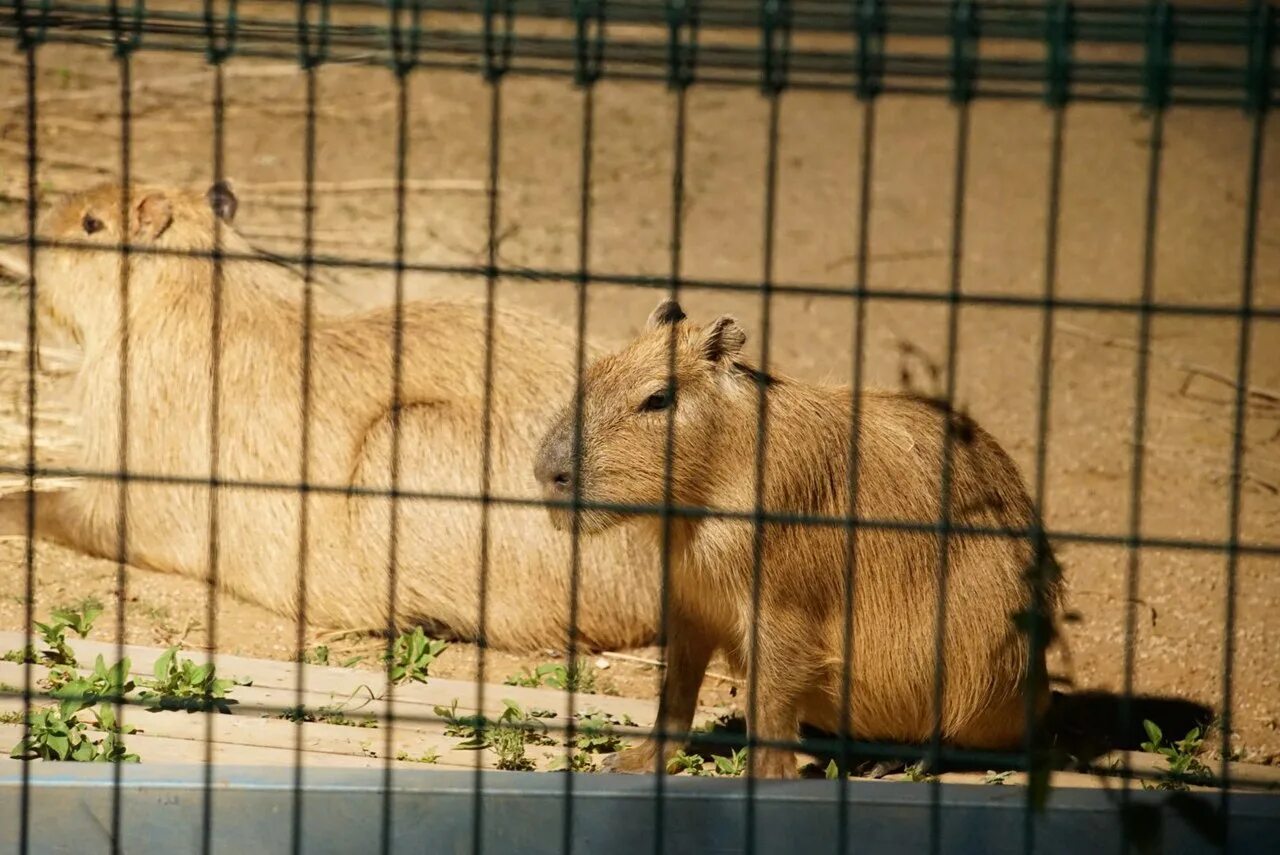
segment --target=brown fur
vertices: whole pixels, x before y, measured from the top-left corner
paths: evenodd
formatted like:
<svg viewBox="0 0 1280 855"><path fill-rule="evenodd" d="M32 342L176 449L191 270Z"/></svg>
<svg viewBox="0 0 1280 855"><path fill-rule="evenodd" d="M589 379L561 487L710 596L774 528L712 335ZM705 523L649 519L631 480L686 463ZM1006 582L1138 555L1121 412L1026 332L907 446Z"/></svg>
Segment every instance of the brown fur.
<svg viewBox="0 0 1280 855"><path fill-rule="evenodd" d="M320 624L361 628L384 626L389 615L390 502L386 497L311 492L305 543L300 526L302 455L302 287L296 276L270 263L227 259L222 265L220 391L216 432L211 429L213 265L209 258L135 253L128 282L127 467L134 475L196 479L187 485L134 482L128 488L127 560L134 565L205 579L210 573L210 514L211 434L216 435L217 475L224 480L284 485L283 490L231 485L217 491L217 574L223 588L289 616L297 615L299 558L305 558L307 619ZM487 590L480 588L481 506L477 501L407 498L399 502L395 622L401 626L422 623L467 639L478 636L481 595L487 602L486 640L496 646L520 650L568 642L571 549L538 507L490 506ZM485 337L485 306L462 302L419 302L404 305L398 487L405 491L475 497L481 492ZM317 315L312 326L309 483L342 490L387 490L391 485L393 310L382 309L353 316ZM35 274L41 315L67 330L85 349L76 387L83 436L82 467L110 475L120 468L122 340L119 253L60 247L40 250ZM576 348L566 329L537 317L499 310L495 319L490 492L497 497L537 499L528 475L537 437L547 428L544 395L573 389ZM644 644L656 632L657 562L632 531L621 531L582 549L578 637L592 648ZM224 218L235 212L223 194L137 186L131 190L130 242L146 247L209 252L214 248L215 206ZM110 476L39 500L40 533L95 555L114 557L118 550L119 484ZM121 240L119 189L105 185L64 201L41 226L44 236L114 246ZM25 499L12 497L4 504L6 529L25 531ZM250 248L228 223L220 225L223 251L245 254ZM103 226L90 236L84 228L87 214Z"/></svg>
<svg viewBox="0 0 1280 855"><path fill-rule="evenodd" d="M719 649L741 673L749 667L753 623L756 629L757 697L749 700L749 730L756 740L795 741L800 721L862 739L919 743L931 739L935 720L935 626L940 583L940 538L935 534L865 526L857 530L849 720L841 723L848 537L844 527L768 523L763 527L759 611L753 618L754 528L750 519L672 517L670 615L666 674L658 726L677 733L688 731L707 661ZM705 326L691 324L675 304L663 303L651 316L648 330L624 350L592 363L584 381L579 497L589 503L662 505L669 410L654 407L668 387L671 339L674 335L675 402L671 497L674 504L750 514L755 510L759 379L768 383L763 512L848 517L852 390L760 376L739 354L746 336L730 317ZM940 718L942 739L958 746L993 749L1020 748L1025 722L1023 689L1028 673L1036 675L1035 709L1042 714L1048 702L1043 653L1031 663L1027 639L1013 619L1033 607L1028 575L1035 551L1027 538L954 533L949 536L943 644L945 679ZM857 515L862 518L931 525L941 518L941 476L946 409L917 397L869 390L861 398ZM953 414L950 519L958 526L1030 528L1035 513L1014 465L995 440L967 419ZM572 410L564 411L544 441L535 471L550 497L572 495ZM752 752L755 771L768 777L796 774L792 751L763 748ZM614 768L634 772L655 768L657 745L651 740L618 756ZM607 510L583 509L580 530L604 534L625 516ZM1046 582L1043 605L1050 615L1060 594L1056 571ZM568 527L570 510L556 510L552 516L560 528ZM649 515L651 530L659 530L658 516Z"/></svg>

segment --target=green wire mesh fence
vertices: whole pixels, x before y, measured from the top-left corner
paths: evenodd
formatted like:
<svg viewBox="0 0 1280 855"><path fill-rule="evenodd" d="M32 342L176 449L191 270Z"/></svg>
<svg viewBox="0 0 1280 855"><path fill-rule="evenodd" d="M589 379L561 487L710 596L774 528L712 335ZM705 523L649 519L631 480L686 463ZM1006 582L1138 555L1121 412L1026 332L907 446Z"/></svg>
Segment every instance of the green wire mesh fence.
<svg viewBox="0 0 1280 855"><path fill-rule="evenodd" d="M951 521L945 497L940 520L915 523L765 509L732 512L674 505L668 492L661 506L591 503L574 493L569 508L660 515L668 539L671 519L728 518L755 525L753 612L759 610L762 540L769 524L869 530L1027 538L1035 547L1035 567L1048 573L1050 541L1105 545L1128 550L1126 597L1137 602L1139 550L1153 548L1221 553L1227 561L1226 636L1222 657L1221 755L1231 758L1237 562L1243 557L1280 559L1280 544L1242 536L1243 454L1254 324L1280 320L1280 307L1255 300L1256 255L1268 112L1280 93L1276 49L1280 18L1267 3L1220 4L1020 2L705 0L549 0L468 2L391 0L64 3L1 0L0 38L13 39L25 70L26 158L26 233L0 234L0 244L25 249L31 270L51 244L35 233L41 168L36 70L45 45L97 46L120 69L121 183L130 183L131 59L142 53L193 53L215 68L212 180L224 179L224 67L240 57L296 62L307 83L303 251L279 256L311 284L322 270L379 271L395 277L393 449L398 442L405 275L415 273L459 274L484 281L490 309L498 280L562 284L576 288L579 369L585 364L586 292L598 286L640 287L675 296L692 291L759 295L762 321L761 389L769 386L771 301L783 296L845 297L856 314L854 386L861 386L865 304L878 300L935 304L947 310L945 352L957 353L960 307L1009 307L1041 311L1043 318L1032 498L1042 506L1045 484L1054 313L1087 309L1137 317L1138 329L1127 534L1047 528L972 528ZM1226 540L1142 534L1143 456L1152 322L1166 316L1237 322ZM1154 246L1167 115L1178 109L1239 108L1251 121L1239 304L1160 299L1155 289ZM1138 300L1060 295L1054 289L1065 116L1072 104L1140 105L1147 125L1142 282ZM971 152L971 105L995 100L1044 102L1051 115L1043 294L1019 295L960 287L965 191ZM948 100L956 114L948 285L934 291L868 285L870 190L877 104L888 95ZM702 86L753 87L767 100L762 276L758 280L689 276L682 273L683 171L689 90ZM595 86L607 80L666 86L676 103L670 270L665 276L589 265ZM775 277L780 103L792 91L846 93L863 116L861 139L847 141L849 156L860 162L858 264L848 282L835 286ZM471 265L411 260L405 248L410 77L435 71L473 72L487 82L489 118L485 260ZM317 69L340 65L385 67L396 77L395 241L392 257L318 251L313 239L316 169ZM529 266L503 262L499 257L503 82L513 77L564 78L584 90L577 267ZM927 744L907 747L865 743L848 734L807 740L835 756L1001 764L1029 772L1022 847L1036 850L1035 817L1044 804L1051 755L1033 726L1021 753L957 750L943 744L940 718ZM1 467L11 476L70 476L131 484L200 486L352 497L364 488L318 483L311 477L306 429L298 481L245 481L213 474L207 479L139 474L123 463L115 472L37 466L32 414L28 459ZM365 489L368 497L477 503L483 530L491 508L542 504L497 495L490 487L492 357L485 355L482 488L474 495L403 490L393 470L389 490ZM1228 850L1232 781L1224 763L1210 840ZM1125 643L1121 730L1133 729L1133 645ZM1038 606L1021 627L1032 650L1043 650L1054 631ZM744 849L753 849L757 782L746 776ZM931 848L942 849L944 806L936 791L929 813ZM574 775L566 777L563 850L572 848ZM655 775L654 839L662 846L664 778ZM948 408L956 398L955 360L948 358L939 396ZM473 849L481 847L483 777L476 774ZM850 852L848 804L839 802L837 849ZM208 256L215 265L255 259L219 245ZM943 496L949 496L952 431L948 425L942 463ZM122 257L190 253L127 243ZM571 625L576 630L578 533L575 514ZM583 436L580 389L572 436L577 467ZM383 849L390 850L391 801L383 801ZM298 600L306 606L306 546L301 549ZM1127 849L1143 831L1126 823L1116 846ZM302 838L303 810L296 806L291 817L295 847ZM941 654L946 609L939 607L933 633ZM205 812L202 845L207 851L217 833ZM757 432L768 437L765 395L761 395ZM111 816L111 839L121 838L119 800ZM756 449L756 485L763 479L765 444ZM486 538L481 535L480 574L490 572ZM939 654L935 701L940 709L944 681ZM1135 633L1136 610L1125 611L1126 638ZM757 674L751 664L747 695L755 704ZM33 550L27 545L27 585L32 590ZM28 667L22 697L30 703L33 675ZM302 338L309 342L312 309L308 301ZM34 400L36 363L32 355L28 397ZM30 298L30 332L35 340L36 301ZM575 738L572 693L566 738ZM25 800L21 848L29 845ZM1131 787L1127 776L1120 798L1128 807ZM217 563L215 521L209 563ZM127 563L122 530L118 564ZM477 637L485 639L485 603ZM36 618L28 596L26 626ZM304 789L300 763L294 789ZM306 640L299 620L299 656ZM391 792L389 763L382 784ZM210 596L209 626L217 621Z"/></svg>

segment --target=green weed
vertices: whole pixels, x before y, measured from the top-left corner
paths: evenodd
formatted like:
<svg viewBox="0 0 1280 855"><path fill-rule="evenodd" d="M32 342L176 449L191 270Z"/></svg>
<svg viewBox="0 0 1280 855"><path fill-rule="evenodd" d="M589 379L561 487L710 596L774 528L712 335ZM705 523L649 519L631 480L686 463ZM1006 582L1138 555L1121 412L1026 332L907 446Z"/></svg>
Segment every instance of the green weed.
<svg viewBox="0 0 1280 855"><path fill-rule="evenodd" d="M139 762L139 756L128 752L120 735L134 732L134 728L120 726L111 707L104 705L93 711L96 728L104 733L100 739L91 739L86 722L82 721L74 701L64 701L60 705L32 712L29 721L29 732L12 750L10 756L19 759L90 762Z"/></svg>
<svg viewBox="0 0 1280 855"><path fill-rule="evenodd" d="M1159 754L1165 758L1169 769L1155 786L1142 781L1144 789L1183 791L1189 789L1189 784L1203 784L1212 779L1212 772L1197 758L1203 742L1200 727L1193 727L1183 739L1166 744L1161 729L1150 720L1144 720L1143 725L1149 739L1141 744L1141 749L1146 752Z"/></svg>
<svg viewBox="0 0 1280 855"><path fill-rule="evenodd" d="M164 710L185 710L189 712L216 710L221 713L230 713L229 706L236 702L227 698L227 693L235 683L232 679L217 679L213 663L199 665L178 655L178 647L169 647L157 660L154 667L155 680L143 682L139 697L151 711Z"/></svg>
<svg viewBox="0 0 1280 855"><path fill-rule="evenodd" d="M450 646L447 641L427 638L421 627L416 627L413 632L399 635L394 641L391 651L383 654L382 661L389 666L389 677L393 683L401 683L407 681L427 682L429 665Z"/></svg>
<svg viewBox="0 0 1280 855"><path fill-rule="evenodd" d="M688 754L682 749L674 754L667 763L667 770L669 774L678 774L682 772L686 772L693 776L706 776L707 772L704 768L705 759L697 754Z"/></svg>

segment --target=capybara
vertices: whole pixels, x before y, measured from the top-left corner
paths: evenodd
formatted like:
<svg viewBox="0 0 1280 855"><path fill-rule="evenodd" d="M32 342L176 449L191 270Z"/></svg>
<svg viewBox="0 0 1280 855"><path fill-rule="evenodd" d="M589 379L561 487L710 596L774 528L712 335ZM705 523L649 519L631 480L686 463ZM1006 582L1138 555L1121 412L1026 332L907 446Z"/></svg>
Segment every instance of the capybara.
<svg viewBox="0 0 1280 855"><path fill-rule="evenodd" d="M278 265L259 260L231 223L236 199L223 182L204 192L174 187L132 186L123 224L120 186L103 185L61 201L42 221L41 235L64 243L39 250L34 279L42 318L67 331L84 349L75 389L83 450L77 466L90 477L72 490L38 495L37 534L95 555L115 558L123 530L126 560L133 565L207 579L213 564L221 587L290 617L299 613L299 571L305 571L306 618L321 625L361 629L388 626L391 570L395 569L395 626L423 625L441 634L472 640L480 631L481 598L486 601L485 641L503 649L532 649L569 643L571 546L549 523L528 473L549 418L544 402L549 390L573 390L577 351L571 329L532 314L495 310L491 387L486 389L486 306L480 302L409 301L403 305L397 411L394 307L347 315L316 313L310 326L309 371L304 371L304 292L300 278ZM613 648L647 643L656 633L658 564L642 533L621 529L581 550L577 641L588 648ZM26 494L4 500L4 531L26 533ZM126 238L135 249L127 260L127 337L122 326L122 260L115 248ZM120 467L127 468L127 525L120 529ZM398 499L394 561L390 492L394 470ZM211 552L211 495L216 492L216 550ZM492 495L482 548L482 494ZM224 253L215 279L215 227ZM215 291L221 300L215 363ZM488 477L483 476L486 424L489 438ZM488 563L487 584L481 587L481 557Z"/></svg>
<svg viewBox="0 0 1280 855"><path fill-rule="evenodd" d="M688 732L708 659L720 649L739 673L749 673L754 624L757 696L748 699L748 734L766 745L751 752L753 772L770 778L797 774L794 752L767 743L794 743L800 723L865 740L919 743L931 740L935 722L937 604L944 571L940 557L945 431L951 430L949 518L945 572L944 689L940 712L940 737L951 745L987 749L1020 748L1026 725L1025 687L1031 686L1034 713L1042 715L1049 701L1043 644L1033 658L1022 616L1053 614L1061 585L1051 557L1033 547L1035 511L1014 464L993 438L967 418L920 396L882 391L862 392L857 444L855 560L849 577L850 535L845 525L830 520L849 518L853 390L763 374L742 355L746 334L730 316L702 326L688 320L678 304L667 300L655 309L640 337L618 353L594 360L583 379L580 444L575 466L573 404L560 413L542 442L535 468L558 528L571 528L576 481L580 533L604 537L641 507L663 506L671 418L670 500L677 511L669 516L670 581L667 662L657 726L670 733ZM758 420L761 389L767 389L761 514L809 516L810 522L765 521L760 529L758 594L755 583ZM639 772L656 768L658 744L653 738L614 757L614 769ZM842 722L847 594L851 577L853 607L848 719ZM1032 590L1032 566L1051 565L1037 599ZM661 526L659 514L647 513L651 531Z"/></svg>

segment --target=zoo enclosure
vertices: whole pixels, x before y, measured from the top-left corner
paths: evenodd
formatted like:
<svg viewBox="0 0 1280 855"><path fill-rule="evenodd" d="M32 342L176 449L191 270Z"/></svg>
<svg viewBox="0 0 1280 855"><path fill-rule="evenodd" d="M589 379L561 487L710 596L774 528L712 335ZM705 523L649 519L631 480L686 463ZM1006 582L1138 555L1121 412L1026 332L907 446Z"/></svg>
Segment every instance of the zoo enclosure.
<svg viewBox="0 0 1280 855"><path fill-rule="evenodd" d="M1267 117L1280 85L1275 72L1276 13L1262 2L1237 7L1146 4L855 2L491 2L206 2L198 11L182 4L11 2L0 5L0 34L13 37L27 64L28 230L2 237L9 246L25 248L31 268L42 246L35 229L41 161L36 139L39 116L35 77L43 43L101 45L121 67L122 179L131 174L129 62L140 51L200 52L218 70L211 180L222 179L221 68L238 57L296 60L308 81L308 138L314 143L317 68L330 63L385 65L400 83L396 191L399 240L394 258L359 258L315 252L310 238L314 150L306 152L307 203L303 253L283 259L300 267L309 283L318 269L333 268L459 274L485 281L491 301L498 278L561 283L578 291L578 336L583 335L587 289L599 283L671 292L718 290L761 295L763 367L768 368L770 306L776 294L844 296L861 332L866 304L876 301L925 301L945 306L949 317L944 398L954 399L957 313L965 304L1039 309L1043 314L1037 466L1030 479L1037 503L1043 495L1054 312L1078 308L1135 315L1139 320L1129 535L1055 530L1025 532L1035 540L1105 542L1131 550L1130 585L1136 587L1139 552L1155 547L1222 552L1227 562L1221 753L1230 757L1236 560L1242 555L1280 556L1280 544L1248 541L1240 536L1241 464L1254 321L1280 321L1280 307L1259 305L1254 297L1256 232ZM878 98L889 94L950 99L957 115L950 275L945 287L930 291L868 287L865 264L870 238L864 227L858 236L858 267L844 288L776 280L773 269L779 102L789 90L844 91L866 116L863 139L850 142L850 153L864 164L859 223L866 224L873 201L867 185ZM1151 320L1168 315L1231 318L1238 323L1228 539L1216 541L1146 537L1140 532L1143 436ZM1236 106L1254 117L1238 305L1209 305L1156 299L1152 257L1167 112ZM1055 293L1057 204L1062 173L1063 117L1071 103L1136 103L1148 110L1148 176L1142 292L1139 301L1068 298ZM985 99L1040 100L1051 110L1053 126L1043 294L1034 298L963 288L960 280L970 104ZM402 252L409 103L403 81L436 68L483 74L491 92L488 259L484 264L443 266L409 261ZM759 88L769 105L762 274L758 280L716 280L682 276L681 218L686 94L693 86L713 84ZM661 277L592 268L585 237L591 224L593 85L608 78L669 86L677 104L670 274ZM584 89L579 263L575 269L513 267L499 263L498 207L501 203L500 125L503 80L521 74L570 78ZM6 467L6 473L31 478L44 474L129 479L127 472L39 472L35 464L34 425L27 465ZM1223 845L1241 838L1229 825L1234 797L1224 773L1218 803ZM931 847L942 847L944 796L934 787L929 811ZM485 777L474 778L474 848L481 848ZM750 830L756 802L767 807L773 792L748 780L744 803ZM833 808L838 846L849 846L850 811L843 798ZM573 828L574 794L597 786L565 777L565 829ZM658 806L688 794L657 779L649 783ZM1037 845L1030 787L1021 834L1028 850ZM851 531L885 521L793 519L800 524L845 526ZM920 756L964 759L935 740ZM629 511L678 515L696 509L657 507ZM1034 622L1029 644L1045 644L1047 628ZM863 336L857 335L853 376L860 378ZM111 797L118 824L123 772ZM944 519L919 526L926 531L952 531ZM1124 58L1087 59L1100 46ZM1030 747L1020 765L1034 770L1037 761ZM36 781L23 766L23 794ZM502 496L470 496L487 507ZM261 485L273 489L316 489L298 485ZM390 847L391 830L382 826L383 844ZM1117 831L1127 841L1133 830L1124 824ZM203 778L207 801L214 773ZM29 821L24 802L22 843Z"/></svg>

